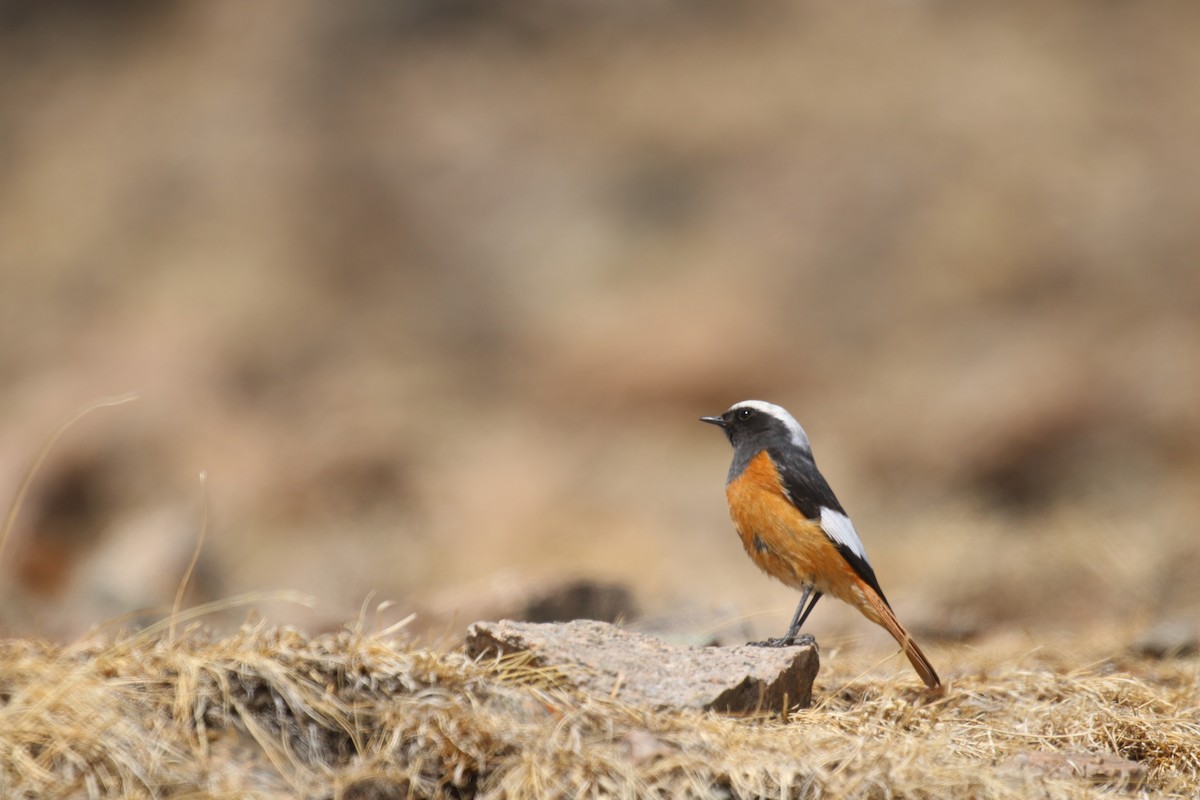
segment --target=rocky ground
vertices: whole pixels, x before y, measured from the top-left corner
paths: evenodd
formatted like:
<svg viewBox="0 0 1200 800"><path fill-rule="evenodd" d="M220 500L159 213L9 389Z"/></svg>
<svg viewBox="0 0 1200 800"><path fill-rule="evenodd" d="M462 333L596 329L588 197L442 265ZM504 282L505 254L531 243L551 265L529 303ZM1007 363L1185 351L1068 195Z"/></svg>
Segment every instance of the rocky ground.
<svg viewBox="0 0 1200 800"><path fill-rule="evenodd" d="M426 650L361 622L319 637L257 625L221 639L165 624L130 637L96 637L67 648L25 641L0 644L0 788L10 797L225 797L298 798L687 796L692 797L970 797L974 798L1193 797L1200 788L1200 745L1195 660L1148 658L1124 651L1106 636L1078 636L1060 650L995 647L938 655L949 690L936 699L922 694L910 675L883 675L878 664L826 655L810 708L721 713L673 703L661 689L654 696L588 681L602 664L595 655L631 637L593 622L569 663L548 658L556 640L580 643L579 630L547 623L534 650L470 660L457 650ZM499 640L514 643L512 627L489 629ZM687 669L682 647L663 663ZM696 658L747 658L733 649ZM747 647L766 661L779 652Z"/></svg>

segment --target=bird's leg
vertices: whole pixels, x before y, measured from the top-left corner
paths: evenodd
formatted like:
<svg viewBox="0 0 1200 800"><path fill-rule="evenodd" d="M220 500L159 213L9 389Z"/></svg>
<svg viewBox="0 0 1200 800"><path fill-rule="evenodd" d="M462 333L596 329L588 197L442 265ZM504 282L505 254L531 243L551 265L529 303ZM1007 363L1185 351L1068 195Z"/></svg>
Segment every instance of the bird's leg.
<svg viewBox="0 0 1200 800"><path fill-rule="evenodd" d="M802 612L804 612L805 606L813 590L813 585L807 585L805 588L792 619L784 639L789 640L793 638L798 632L802 623Z"/></svg>
<svg viewBox="0 0 1200 800"><path fill-rule="evenodd" d="M815 639L810 633L798 638L799 630L819 599L823 596L822 592L814 592L813 587L809 584L805 588L787 632L784 637L777 638L773 637L761 642L751 642L751 646L772 647L781 647L797 645L810 645L815 644Z"/></svg>
<svg viewBox="0 0 1200 800"><path fill-rule="evenodd" d="M791 624L784 639L794 640L802 626L818 601L823 596L823 592L817 591L812 593L811 600L805 609L805 601L809 599L809 593L813 591L810 585L806 590L801 600ZM804 609L802 614L801 612L802 607Z"/></svg>

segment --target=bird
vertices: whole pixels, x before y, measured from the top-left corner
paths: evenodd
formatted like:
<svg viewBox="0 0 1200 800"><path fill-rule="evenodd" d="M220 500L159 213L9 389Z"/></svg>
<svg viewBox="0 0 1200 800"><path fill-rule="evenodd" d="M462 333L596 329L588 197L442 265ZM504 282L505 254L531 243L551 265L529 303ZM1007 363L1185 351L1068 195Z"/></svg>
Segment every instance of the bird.
<svg viewBox="0 0 1200 800"><path fill-rule="evenodd" d="M932 664L897 618L883 592L853 524L816 465L807 434L793 416L781 406L758 400L737 402L721 415L701 417L701 421L721 427L733 448L733 458L725 484L730 516L748 555L762 571L803 594L785 636L751 644L774 647L814 642L810 635L797 639L801 627L819 600L827 593L858 609L865 617L889 631L929 690L941 690L941 682Z"/></svg>

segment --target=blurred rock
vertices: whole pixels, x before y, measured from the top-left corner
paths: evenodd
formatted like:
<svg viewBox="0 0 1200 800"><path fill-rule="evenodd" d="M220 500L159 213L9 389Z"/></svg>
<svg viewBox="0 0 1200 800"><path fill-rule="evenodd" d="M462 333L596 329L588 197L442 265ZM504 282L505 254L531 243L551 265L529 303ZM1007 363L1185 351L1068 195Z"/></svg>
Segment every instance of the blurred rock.
<svg viewBox="0 0 1200 800"><path fill-rule="evenodd" d="M570 581L556 586L529 601L519 615L520 619L531 622L563 622L582 619L610 622L633 619L638 616L638 610L632 592L624 584L584 579Z"/></svg>
<svg viewBox="0 0 1200 800"><path fill-rule="evenodd" d="M537 666L559 669L570 683L581 690L594 695L657 708L711 709L728 713L749 713L807 707L811 702L812 684L820 667L816 646L769 648L745 646L729 648L675 647L649 636L629 632L601 622L579 621L562 624L540 624L503 621L474 623L467 631L466 652L474 659L530 652Z"/></svg>
<svg viewBox="0 0 1200 800"><path fill-rule="evenodd" d="M1177 617L1161 621L1145 631L1134 643L1134 651L1145 657L1159 659L1195 655L1200 649L1200 632L1194 619L1189 617Z"/></svg>
<svg viewBox="0 0 1200 800"><path fill-rule="evenodd" d="M170 610L182 579L194 554L199 532L197 518L172 507L151 510L131 516L104 533L97 545L78 565L63 595L62 604L74 627L80 628L125 615L131 624L140 625L160 619ZM190 577L184 600L184 609L206 602L217 597L220 582L203 551Z"/></svg>
<svg viewBox="0 0 1200 800"><path fill-rule="evenodd" d="M639 617L638 604L631 589L623 583L587 578L573 578L557 581L505 572L494 575L486 582L457 587L440 594L418 610L418 621L413 630L442 631L470 620L496 620L507 619L531 622L565 622L577 619L591 619L606 622L629 622Z"/></svg>

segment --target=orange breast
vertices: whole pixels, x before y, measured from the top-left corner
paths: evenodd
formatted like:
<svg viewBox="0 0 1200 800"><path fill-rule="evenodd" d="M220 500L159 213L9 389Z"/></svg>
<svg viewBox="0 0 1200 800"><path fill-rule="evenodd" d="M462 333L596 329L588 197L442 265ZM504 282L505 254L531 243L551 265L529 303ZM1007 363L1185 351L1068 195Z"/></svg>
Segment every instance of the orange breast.
<svg viewBox="0 0 1200 800"><path fill-rule="evenodd" d="M787 498L780 483L777 469L766 450L752 459L740 476L727 485L726 492L732 519L746 551L761 570L797 590L810 583L818 590L857 606L861 603L858 576L815 521L806 519Z"/></svg>

